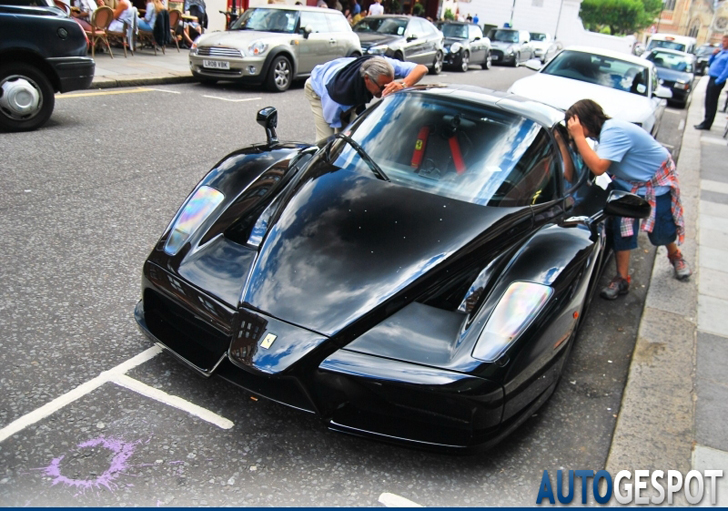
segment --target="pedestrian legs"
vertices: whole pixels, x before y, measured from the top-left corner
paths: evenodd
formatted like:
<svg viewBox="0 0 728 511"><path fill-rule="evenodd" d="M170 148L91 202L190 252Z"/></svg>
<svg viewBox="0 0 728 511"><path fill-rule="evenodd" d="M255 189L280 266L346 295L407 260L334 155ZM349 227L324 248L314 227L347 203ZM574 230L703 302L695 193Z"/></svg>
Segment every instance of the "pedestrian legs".
<svg viewBox="0 0 728 511"><path fill-rule="evenodd" d="M705 103L705 116L700 125L703 129L710 129L714 120L717 111L720 94L724 86L724 83L719 85L715 84L715 77L711 76L706 90Z"/></svg>
<svg viewBox="0 0 728 511"><path fill-rule="evenodd" d="M304 91L306 97L310 103L314 118L316 130L316 139L317 141L328 137L334 134L335 130L331 128L324 118L322 105L320 97L316 93L311 86L310 79L308 79L305 84Z"/></svg>

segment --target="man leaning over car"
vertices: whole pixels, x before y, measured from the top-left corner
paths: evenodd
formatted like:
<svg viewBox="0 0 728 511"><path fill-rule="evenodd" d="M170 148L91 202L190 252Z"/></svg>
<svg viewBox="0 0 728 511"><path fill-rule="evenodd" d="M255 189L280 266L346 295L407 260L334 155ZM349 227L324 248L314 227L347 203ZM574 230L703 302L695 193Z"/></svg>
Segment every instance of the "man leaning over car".
<svg viewBox="0 0 728 511"><path fill-rule="evenodd" d="M427 67L409 62L404 62L380 56L364 56L339 58L315 67L305 85L305 94L311 105L315 121L317 141L329 137L349 123L353 113L360 113L374 96L378 98L414 85L428 72Z"/></svg>

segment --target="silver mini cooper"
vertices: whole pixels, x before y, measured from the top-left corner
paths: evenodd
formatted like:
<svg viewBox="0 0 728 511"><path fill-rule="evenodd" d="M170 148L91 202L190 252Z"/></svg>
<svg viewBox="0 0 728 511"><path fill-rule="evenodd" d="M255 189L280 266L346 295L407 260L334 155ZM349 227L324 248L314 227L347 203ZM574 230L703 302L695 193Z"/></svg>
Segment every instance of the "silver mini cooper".
<svg viewBox="0 0 728 511"><path fill-rule="evenodd" d="M190 52L189 59L192 74L204 83L214 83L220 80L230 80L254 84L265 84L270 91L282 92L288 89L293 79L307 77L316 65L341 57L362 55L359 38L354 34L342 13L336 10L301 6L269 6L247 9L228 31L207 33L198 38Z"/></svg>

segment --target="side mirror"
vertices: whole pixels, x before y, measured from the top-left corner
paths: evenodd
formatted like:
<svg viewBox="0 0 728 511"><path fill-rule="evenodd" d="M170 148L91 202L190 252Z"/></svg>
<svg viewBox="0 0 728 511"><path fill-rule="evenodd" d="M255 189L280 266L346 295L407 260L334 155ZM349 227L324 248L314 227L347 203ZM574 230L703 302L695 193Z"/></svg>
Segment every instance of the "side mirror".
<svg viewBox="0 0 728 511"><path fill-rule="evenodd" d="M313 27L310 25L306 25L303 29L303 34L304 38L308 38L313 31Z"/></svg>
<svg viewBox="0 0 728 511"><path fill-rule="evenodd" d="M590 217L588 223L590 227L594 226L609 216L614 216L643 219L649 216L651 208L648 202L644 199L636 195L620 190L614 190L610 192L603 210Z"/></svg>
<svg viewBox="0 0 728 511"><path fill-rule="evenodd" d="M415 34L410 34L407 38L406 40L409 42L410 41L418 39L418 36Z"/></svg>
<svg viewBox="0 0 728 511"><path fill-rule="evenodd" d="M480 36L476 36L473 40L473 41L477 41L481 39L481 37Z"/></svg>
<svg viewBox="0 0 728 511"><path fill-rule="evenodd" d="M670 99L673 97L672 92L670 89L662 85L658 85L658 86L654 93L655 96L662 99Z"/></svg>
<svg viewBox="0 0 728 511"><path fill-rule="evenodd" d="M539 58L533 58L525 62L525 67L528 67L527 68L535 71L539 71L542 67L542 64Z"/></svg>
<svg viewBox="0 0 728 511"><path fill-rule="evenodd" d="M258 111L256 118L257 123L264 127L266 131L267 141L268 145L278 144L277 134L275 130L277 126L277 111L275 107L269 106Z"/></svg>

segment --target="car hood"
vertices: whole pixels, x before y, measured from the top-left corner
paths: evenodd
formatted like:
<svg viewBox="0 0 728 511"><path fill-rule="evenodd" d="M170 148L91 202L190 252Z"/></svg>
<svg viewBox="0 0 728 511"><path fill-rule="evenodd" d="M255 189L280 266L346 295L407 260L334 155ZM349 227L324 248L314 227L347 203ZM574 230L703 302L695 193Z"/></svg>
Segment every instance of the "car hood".
<svg viewBox="0 0 728 511"><path fill-rule="evenodd" d="M445 37L443 42L445 46L449 46L453 44L454 43L459 43L462 45L468 40L464 38L452 37Z"/></svg>
<svg viewBox="0 0 728 511"><path fill-rule="evenodd" d="M652 113L653 107L649 98L603 86L572 79L537 73L531 76L518 80L509 88L509 92L531 99L536 100L561 109L566 110L577 101L581 99L592 99L601 105L608 116L632 122L643 124Z"/></svg>
<svg viewBox="0 0 728 511"><path fill-rule="evenodd" d="M394 301L403 305L414 300L418 291L412 285L428 282L436 268L443 273L467 244L488 242L489 232L495 237L494 225L508 222L509 215L530 215L526 208L490 208L415 190L378 179L366 169L359 171L340 169L321 160L313 164L285 196L259 249L259 253L241 297L241 305L325 336L333 336L359 319L378 310L384 315Z"/></svg>
<svg viewBox="0 0 728 511"><path fill-rule="evenodd" d="M216 46L233 47L246 50L250 43L257 40L264 39L271 45L276 39L289 40L295 34L282 34L258 31L240 30L235 31L213 32L202 35L197 42L198 47L203 46L207 47L212 46Z"/></svg>
<svg viewBox="0 0 728 511"><path fill-rule="evenodd" d="M378 45L386 44L388 45L393 43L393 42L401 40L403 37L399 36L387 34L371 33L361 33L357 32L356 35L359 37L362 48L367 48Z"/></svg>
<svg viewBox="0 0 728 511"><path fill-rule="evenodd" d="M517 43L513 43L497 41L492 41L491 39L491 47L495 49L500 49L498 50L506 51L510 49L512 47L517 45Z"/></svg>
<svg viewBox="0 0 728 511"><path fill-rule="evenodd" d="M681 80L687 83L692 82L693 76L691 73L658 67L657 70L657 74L660 79L672 82L676 81Z"/></svg>

